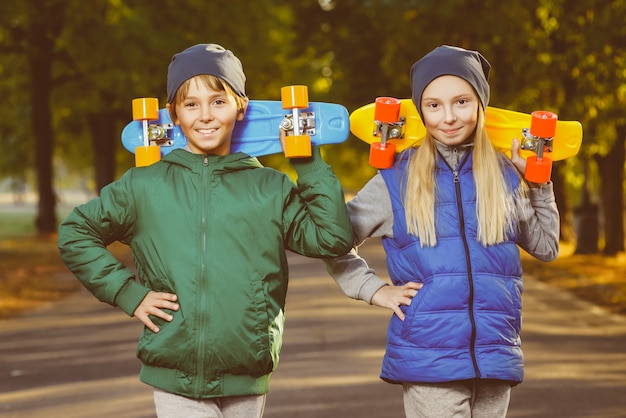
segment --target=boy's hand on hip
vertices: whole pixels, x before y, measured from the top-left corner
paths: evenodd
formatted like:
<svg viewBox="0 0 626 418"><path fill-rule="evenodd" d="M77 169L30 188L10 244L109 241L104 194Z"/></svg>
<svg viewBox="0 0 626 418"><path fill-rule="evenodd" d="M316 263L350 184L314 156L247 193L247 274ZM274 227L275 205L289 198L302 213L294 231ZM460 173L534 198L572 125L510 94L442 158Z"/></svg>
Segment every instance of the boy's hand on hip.
<svg viewBox="0 0 626 418"><path fill-rule="evenodd" d="M177 303L177 295L169 293L150 291L148 293L134 312L134 316L138 318L143 324L155 333L159 332L159 328L154 324L150 318L150 315L163 319L169 322L173 320L174 317L161 309L169 309L175 311L179 310L179 304Z"/></svg>

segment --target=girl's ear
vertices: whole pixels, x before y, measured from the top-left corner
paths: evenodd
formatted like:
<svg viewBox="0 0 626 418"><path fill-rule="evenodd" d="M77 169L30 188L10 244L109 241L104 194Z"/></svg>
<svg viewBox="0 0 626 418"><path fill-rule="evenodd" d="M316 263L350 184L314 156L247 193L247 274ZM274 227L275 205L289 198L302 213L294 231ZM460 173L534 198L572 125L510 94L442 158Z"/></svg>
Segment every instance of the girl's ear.
<svg viewBox="0 0 626 418"><path fill-rule="evenodd" d="M249 102L249 99L246 97L244 97L242 101L243 101L242 108L238 110L238 114L236 120L239 121L243 120L245 116Z"/></svg>
<svg viewBox="0 0 626 418"><path fill-rule="evenodd" d="M177 118L172 111L172 108L170 103L167 103L166 105L166 109L167 109L174 125L179 125Z"/></svg>

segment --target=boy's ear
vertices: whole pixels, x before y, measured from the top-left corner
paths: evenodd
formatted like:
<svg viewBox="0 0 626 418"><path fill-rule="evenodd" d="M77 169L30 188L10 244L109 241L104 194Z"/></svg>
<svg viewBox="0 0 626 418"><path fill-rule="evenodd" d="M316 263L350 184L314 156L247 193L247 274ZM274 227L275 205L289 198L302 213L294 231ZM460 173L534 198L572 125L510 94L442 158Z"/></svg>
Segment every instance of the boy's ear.
<svg viewBox="0 0 626 418"><path fill-rule="evenodd" d="M177 118L175 118L171 109L171 104L169 103L166 104L166 109L167 109L171 119L174 125L179 125Z"/></svg>
<svg viewBox="0 0 626 418"><path fill-rule="evenodd" d="M245 116L249 102L249 100L246 96L244 99L243 97L243 104L242 108L238 111L237 119L235 120L239 121L243 120Z"/></svg>

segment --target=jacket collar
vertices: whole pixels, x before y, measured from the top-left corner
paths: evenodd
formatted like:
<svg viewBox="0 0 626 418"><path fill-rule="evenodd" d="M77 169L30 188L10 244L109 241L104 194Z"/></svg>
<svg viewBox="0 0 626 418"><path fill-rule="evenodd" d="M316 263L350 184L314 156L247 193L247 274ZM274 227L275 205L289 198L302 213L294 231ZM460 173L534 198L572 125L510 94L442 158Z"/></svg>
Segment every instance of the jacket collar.
<svg viewBox="0 0 626 418"><path fill-rule="evenodd" d="M452 147L445 144L434 138L436 146L439 153L447 164L453 169L457 168L458 165L462 160L466 152L471 152L474 145L474 142L467 143L463 143Z"/></svg>
<svg viewBox="0 0 626 418"><path fill-rule="evenodd" d="M253 157L241 152L226 155L222 156L212 155L195 154L184 149L175 149L162 158L164 162L185 167L195 172L199 172L207 167L211 167L212 170L225 172L230 171L235 171L247 169L259 168L263 167L257 158Z"/></svg>

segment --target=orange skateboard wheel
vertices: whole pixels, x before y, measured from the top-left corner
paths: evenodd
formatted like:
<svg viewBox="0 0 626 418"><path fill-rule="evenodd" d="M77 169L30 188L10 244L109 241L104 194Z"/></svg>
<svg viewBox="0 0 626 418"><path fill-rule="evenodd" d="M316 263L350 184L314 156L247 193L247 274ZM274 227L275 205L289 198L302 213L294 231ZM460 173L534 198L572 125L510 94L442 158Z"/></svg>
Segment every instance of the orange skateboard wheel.
<svg viewBox="0 0 626 418"><path fill-rule="evenodd" d="M140 146L135 148L135 163L136 167L140 167L152 165L154 163L158 162L161 158L160 147L157 145L150 145L146 146Z"/></svg>
<svg viewBox="0 0 626 418"><path fill-rule="evenodd" d="M556 130L557 121L558 117L555 113L547 111L536 111L531 113L531 117L530 134L538 138L553 138Z"/></svg>
<svg viewBox="0 0 626 418"><path fill-rule="evenodd" d="M159 118L158 99L154 98L137 98L132 100L132 104L133 120L156 120Z"/></svg>
<svg viewBox="0 0 626 418"><path fill-rule="evenodd" d="M372 166L379 169L384 169L389 168L393 165L395 156L395 150L396 148L394 144L388 142L384 147L381 142L376 142L371 144L370 148L369 163Z"/></svg>
<svg viewBox="0 0 626 418"><path fill-rule="evenodd" d="M305 158L312 156L310 136L308 135L292 135L285 138L285 151L284 153L287 158Z"/></svg>
<svg viewBox="0 0 626 418"><path fill-rule="evenodd" d="M551 176L552 162L550 158L545 157L539 158L533 155L527 158L527 162L526 169L524 176L528 181L536 183L544 183L549 181Z"/></svg>
<svg viewBox="0 0 626 418"><path fill-rule="evenodd" d="M399 118L401 103L399 99L390 97L378 97L375 101L374 119L379 122L386 123L395 123L399 121Z"/></svg>
<svg viewBox="0 0 626 418"><path fill-rule="evenodd" d="M296 85L292 86L281 87L281 97L282 107L285 109L303 109L309 106L308 94L308 90L307 86L303 85Z"/></svg>

